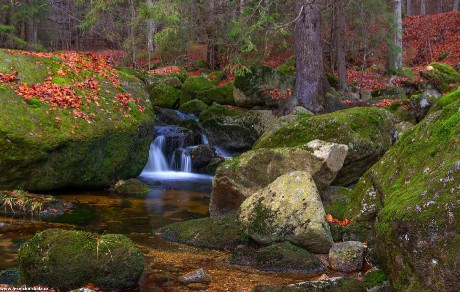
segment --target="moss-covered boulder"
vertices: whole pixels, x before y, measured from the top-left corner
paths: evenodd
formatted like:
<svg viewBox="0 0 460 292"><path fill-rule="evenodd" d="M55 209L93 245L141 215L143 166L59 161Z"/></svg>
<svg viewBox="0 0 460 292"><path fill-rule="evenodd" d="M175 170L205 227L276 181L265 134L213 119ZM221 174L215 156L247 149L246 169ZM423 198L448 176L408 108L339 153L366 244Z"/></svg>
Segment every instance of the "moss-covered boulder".
<svg viewBox="0 0 460 292"><path fill-rule="evenodd" d="M197 116L199 116L201 112L208 108L208 106L202 101L197 99L193 99L195 100L192 100L180 105L180 110L185 113L189 114L193 114Z"/></svg>
<svg viewBox="0 0 460 292"><path fill-rule="evenodd" d="M200 117L203 128L208 137L209 141L213 144L232 150L246 150L250 149L271 123L276 119L273 115L271 111L265 110L252 110L242 113L219 106L214 105L201 113Z"/></svg>
<svg viewBox="0 0 460 292"><path fill-rule="evenodd" d="M412 95L410 99L410 110L412 114L418 121L423 119L427 114L432 106L441 97L441 93L438 90L432 89L420 93L422 94Z"/></svg>
<svg viewBox="0 0 460 292"><path fill-rule="evenodd" d="M217 87L211 82L211 81L206 78L202 76L198 76L194 77L190 77L186 79L182 87L182 91L181 98L180 100L181 104L186 103L186 102L197 98L197 97L200 92L212 89Z"/></svg>
<svg viewBox="0 0 460 292"><path fill-rule="evenodd" d="M268 244L281 241L288 241L302 247L313 253L328 253L333 243L328 223L326 221L326 215L315 183L312 176L306 172L296 171L281 176L267 186L246 199L241 205L238 214L238 220L245 233L258 242L262 244Z"/></svg>
<svg viewBox="0 0 460 292"><path fill-rule="evenodd" d="M367 231L368 237L375 235L376 253L382 262L396 290L403 291L452 291L457 289L460 278L459 270L460 254L458 247L460 243L459 225L460 211L459 199L460 159L458 154L460 150L460 99L427 116L423 121L403 135L400 141L374 166L366 173L354 189L347 218L354 217L353 222L348 226L352 230L362 230L359 226L375 227Z"/></svg>
<svg viewBox="0 0 460 292"><path fill-rule="evenodd" d="M310 281L294 284L283 286L265 286L261 285L254 287L253 292L316 292L320 291L335 292L363 292L368 291L363 283L358 280L354 278L348 277L341 278L337 277L338 278L330 278L326 280L316 281Z"/></svg>
<svg viewBox="0 0 460 292"><path fill-rule="evenodd" d="M178 107L181 94L181 91L169 85L163 84L159 84L155 86L150 90L150 98L152 105L164 108L168 108L172 109Z"/></svg>
<svg viewBox="0 0 460 292"><path fill-rule="evenodd" d="M230 263L235 264L249 266L253 267L259 270L281 272L301 272L306 274L309 276L315 276L320 274L326 269L320 260L312 254L305 250L288 242L283 242L281 243L275 243L269 246L255 250L247 247L240 247L234 250L229 260Z"/></svg>
<svg viewBox="0 0 460 292"><path fill-rule="evenodd" d="M271 183L280 176L295 171L305 171L312 175L317 186L322 190L326 188L334 179L337 173L341 169L344 160L347 154L347 146L330 143L326 143L316 140L309 143L301 147L291 147L272 149L262 149L254 151L248 151L235 158L227 160L218 168L213 182L213 189L209 208L211 216L214 216L236 212L236 211L244 200Z"/></svg>
<svg viewBox="0 0 460 292"><path fill-rule="evenodd" d="M233 249L242 244L247 244L250 240L248 236L242 231L238 225L235 217L227 217L212 217L197 219L181 222L174 223L163 227L155 231L160 233L162 237L168 240L187 244L200 247L219 249Z"/></svg>
<svg viewBox="0 0 460 292"><path fill-rule="evenodd" d="M197 94L197 99L202 101L208 105L215 103L223 105L236 105L233 95L233 91L234 87L233 83L229 83L219 87L217 87L202 91Z"/></svg>
<svg viewBox="0 0 460 292"><path fill-rule="evenodd" d="M0 50L0 73L7 74L17 71L17 78L21 83L0 81L0 188L35 190L49 190L75 187L82 188L97 188L109 186L119 179L126 179L139 175L147 160L149 147L153 134L153 115L149 100L143 84L138 78L116 70L102 60L82 54L62 53L40 55L39 57L21 52L9 52ZM76 71L83 63L90 68L84 70Z"/></svg>
<svg viewBox="0 0 460 292"><path fill-rule="evenodd" d="M236 104L239 106L247 108L251 108L255 106L282 108L285 101L289 100L290 93L293 92L295 81L294 77L268 67L260 66L258 67L252 67L247 71L240 75L237 75L234 84L235 88L233 93Z"/></svg>
<svg viewBox="0 0 460 292"><path fill-rule="evenodd" d="M446 64L438 63L435 62L430 64L429 70L421 72L421 76L425 79L437 89L444 93L448 92L452 90L452 85L460 83L460 73L453 68Z"/></svg>
<svg viewBox="0 0 460 292"><path fill-rule="evenodd" d="M21 282L29 286L34 286L38 285L64 289L78 288L88 283L92 283L101 288L127 289L136 285L144 269L144 258L139 249L135 247L132 241L123 235L110 234L101 236L96 234L78 231L67 231L59 229L48 229L36 235L20 247L18 254Z"/></svg>
<svg viewBox="0 0 460 292"><path fill-rule="evenodd" d="M109 190L112 192L120 194L146 194L150 189L147 184L137 179L130 179L126 180L121 180L114 184Z"/></svg>
<svg viewBox="0 0 460 292"><path fill-rule="evenodd" d="M328 114L313 116L304 116L275 130L269 135L263 135L255 144L253 149L285 147L289 147L303 145L315 139L347 145L349 149L348 154L342 169L338 174L334 183L337 185L347 185L354 182L381 157L392 145L394 138L394 126L392 114L387 110L380 108L353 108Z"/></svg>

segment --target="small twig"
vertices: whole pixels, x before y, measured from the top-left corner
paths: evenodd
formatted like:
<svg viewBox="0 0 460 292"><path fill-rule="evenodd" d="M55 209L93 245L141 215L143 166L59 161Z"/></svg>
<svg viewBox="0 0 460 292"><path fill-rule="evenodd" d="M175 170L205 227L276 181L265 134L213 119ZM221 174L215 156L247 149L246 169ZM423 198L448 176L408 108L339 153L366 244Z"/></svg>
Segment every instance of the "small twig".
<svg viewBox="0 0 460 292"><path fill-rule="evenodd" d="M302 6L300 11L297 17L292 21L288 23L275 27L275 29L280 29L291 25L295 23L299 20L302 15L304 8L304 6Z"/></svg>

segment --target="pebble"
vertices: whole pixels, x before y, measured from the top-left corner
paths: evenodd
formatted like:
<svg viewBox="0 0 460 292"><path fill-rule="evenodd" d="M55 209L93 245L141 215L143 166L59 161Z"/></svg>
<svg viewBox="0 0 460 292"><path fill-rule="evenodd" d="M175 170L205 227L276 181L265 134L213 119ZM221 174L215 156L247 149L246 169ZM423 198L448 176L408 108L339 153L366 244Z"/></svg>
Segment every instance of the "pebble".
<svg viewBox="0 0 460 292"><path fill-rule="evenodd" d="M183 284L199 283L204 284L210 284L211 282L211 275L205 271L203 270L205 269L200 268L200 269L190 272L179 277L179 281Z"/></svg>

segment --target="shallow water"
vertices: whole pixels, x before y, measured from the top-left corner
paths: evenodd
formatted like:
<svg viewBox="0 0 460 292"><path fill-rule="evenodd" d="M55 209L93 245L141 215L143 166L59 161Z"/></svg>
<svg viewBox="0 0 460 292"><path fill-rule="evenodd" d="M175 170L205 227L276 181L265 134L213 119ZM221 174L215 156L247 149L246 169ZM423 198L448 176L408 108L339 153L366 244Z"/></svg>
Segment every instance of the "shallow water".
<svg viewBox="0 0 460 292"><path fill-rule="evenodd" d="M0 270L17 267L17 250L22 243L38 232L50 228L77 229L101 233L121 233L130 237L146 255L146 267L138 291L181 291L188 290L176 281L179 276L194 269L205 268L212 274L213 281L208 290L213 291L250 291L253 286L259 284L286 284L307 280L304 275L260 272L250 268L231 265L226 262L229 252L197 248L175 243L168 242L156 236L154 230L170 223L208 216L208 208L212 177L187 173L164 172L166 173L143 173L142 180L155 184L147 195L115 195L105 191L91 192L77 192L54 195L60 199L73 203L75 207L61 216L41 218L21 217L10 218L0 215L0 221L10 225L6 227L0 227Z"/></svg>

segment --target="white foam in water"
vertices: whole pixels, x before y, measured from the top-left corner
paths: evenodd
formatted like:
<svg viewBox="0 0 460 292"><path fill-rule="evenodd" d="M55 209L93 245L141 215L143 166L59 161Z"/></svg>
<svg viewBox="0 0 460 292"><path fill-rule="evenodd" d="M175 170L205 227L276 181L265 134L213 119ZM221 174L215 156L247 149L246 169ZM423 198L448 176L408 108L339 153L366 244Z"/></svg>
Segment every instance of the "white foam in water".
<svg viewBox="0 0 460 292"><path fill-rule="evenodd" d="M156 137L153 142L150 146L148 162L143 171L144 172L145 172L168 171L169 169L166 159L163 153L163 150L165 141L165 137L161 135L161 136Z"/></svg>

